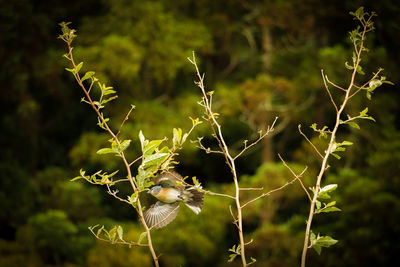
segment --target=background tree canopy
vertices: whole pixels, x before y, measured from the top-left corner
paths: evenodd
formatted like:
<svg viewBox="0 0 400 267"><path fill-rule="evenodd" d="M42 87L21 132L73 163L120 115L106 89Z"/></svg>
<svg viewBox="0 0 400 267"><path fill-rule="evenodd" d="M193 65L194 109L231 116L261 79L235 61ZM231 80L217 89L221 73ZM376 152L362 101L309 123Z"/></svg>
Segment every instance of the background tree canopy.
<svg viewBox="0 0 400 267"><path fill-rule="evenodd" d="M342 132L343 137L355 143L340 161L334 159L325 182L340 184L334 196L343 212L316 218L315 230L334 235L340 242L319 256L313 251L309 253L308 266L397 266L400 234L400 92L397 85L400 81L399 1L319 1L315 0L197 1L119 1L40 1L2 1L0 12L0 81L2 86L0 102L0 177L0 266L76 266L152 266L152 260L145 249L114 246L96 240L86 228L92 224L124 225L133 240L142 233L133 208L107 195L102 188L79 182L69 182L81 168L88 170L114 170L122 166L114 157L100 157L95 152L106 143L108 138L96 125L96 116L80 102L81 92L65 69L64 46L57 38L60 21L71 21L78 32L75 51L77 59L84 62L87 69L94 70L103 81L117 89L119 97L108 109L112 127L118 127L132 104L137 105L123 133L138 146L138 131L142 130L146 137L162 139L175 127L190 129L189 116L200 117L202 112L197 103L200 97L193 83L195 71L186 59L194 50L206 77L206 88L215 91L214 106L220 115L228 142L239 149L243 139L252 139L278 116L277 132L238 161L241 183L249 187L277 188L290 179L290 174L275 156L279 151L298 170L308 164L309 170L304 178L306 186L311 186L319 166L313 151L297 132L297 125L301 123L308 136L312 136L311 123L331 125L335 113L323 88L320 72L321 67L338 84L346 84L350 76L343 64L352 56L348 33L355 25L349 13L362 5L378 14L375 31L367 44L370 51L363 60L364 71L371 73L381 66L395 86L384 86L375 92L372 101L363 96L356 97L347 111L357 112L367 106L376 120L375 125L363 120L360 130L354 129ZM207 195L203 211L197 216L184 208L175 221L154 235L155 248L163 254L160 260L163 266L226 266L229 248L237 241L228 208L229 200ZM258 266L298 266L308 205L300 186L293 185L257 202L244 213L245 233L255 239L248 249L248 254L257 259ZM207 155L189 143L179 156L178 171L184 175L196 176L207 188L220 192L232 192L230 173L222 157ZM215 146L206 127L199 127L192 137L205 136L204 142ZM130 195L130 188L121 186L121 195ZM139 155L139 151L132 148L129 153Z"/></svg>

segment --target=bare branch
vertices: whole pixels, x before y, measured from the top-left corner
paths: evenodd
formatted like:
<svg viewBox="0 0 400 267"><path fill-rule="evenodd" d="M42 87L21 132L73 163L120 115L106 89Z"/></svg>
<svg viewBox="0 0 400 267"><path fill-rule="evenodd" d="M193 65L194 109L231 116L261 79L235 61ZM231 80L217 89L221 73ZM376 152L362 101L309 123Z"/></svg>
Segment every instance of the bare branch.
<svg viewBox="0 0 400 267"><path fill-rule="evenodd" d="M331 101L337 113L338 109L338 108L334 100L327 84L325 77L326 77L328 76L324 75L323 69L321 69L321 73L323 80L326 91L327 91Z"/></svg>
<svg viewBox="0 0 400 267"><path fill-rule="evenodd" d="M225 197L233 199L235 199L235 197L227 194L223 194L210 191L201 189L201 192L204 192L206 194L212 195Z"/></svg>
<svg viewBox="0 0 400 267"><path fill-rule="evenodd" d="M327 80L325 81L338 89L343 90L341 91L346 91L346 89L336 84L335 84L329 80L327 76L323 77Z"/></svg>
<svg viewBox="0 0 400 267"><path fill-rule="evenodd" d="M298 128L298 129L300 133L308 142L314 149L321 158L323 159L323 156L318 150L315 146L308 138L301 130L301 126L299 123Z"/></svg>
<svg viewBox="0 0 400 267"><path fill-rule="evenodd" d="M139 157L134 160L130 163L129 162L129 167L130 167L135 163L143 158L143 155Z"/></svg>
<svg viewBox="0 0 400 267"><path fill-rule="evenodd" d="M239 190L246 191L259 191L265 189L262 187L258 188L239 188Z"/></svg>
<svg viewBox="0 0 400 267"><path fill-rule="evenodd" d="M109 186L108 184L107 187L107 193L111 195L117 199L123 202L125 202L129 204L130 206L131 204L131 202L126 199L120 198L121 197L117 196L117 193L120 191L116 190L112 191L110 187Z"/></svg>
<svg viewBox="0 0 400 267"><path fill-rule="evenodd" d="M247 202L240 207L243 208L248 205L263 197L268 196L273 193L277 191L281 190L289 185L294 183L297 179L297 178L294 179L277 188L264 193L263 193L255 198Z"/></svg>
<svg viewBox="0 0 400 267"><path fill-rule="evenodd" d="M209 147L206 148L201 142L202 138L199 138L195 141L191 141L194 143L198 143L198 147L197 145L196 147L204 151L208 154L210 153L219 154L224 154L224 152L217 150L213 150Z"/></svg>
<svg viewBox="0 0 400 267"><path fill-rule="evenodd" d="M299 182L301 186L307 195L311 203L312 199L308 191L304 185L301 179L300 179L304 173L307 169L307 165L305 168L302 172L298 175L293 171L283 159L279 153L278 156L283 163L284 166L287 167L292 174Z"/></svg>
<svg viewBox="0 0 400 267"><path fill-rule="evenodd" d="M212 110L211 105L211 94L206 93L204 85L204 74L201 75L198 68L195 57L195 53L193 51L193 58L188 60L194 65L196 70L197 76L199 80L196 84L200 89L202 93L203 97L203 107L205 108L206 118L208 118L213 134L219 145L221 150L224 154L225 159L227 164L231 170L235 187L235 201L237 212L237 218L234 222L238 229L238 232L240 244L240 254L243 266L247 266L247 263L245 253L245 246L243 234L243 230L242 211L240 201L240 192L239 188L238 178L235 165L235 159L231 155L228 147L223 136L221 126L218 122L216 116L217 116ZM230 209L232 216L233 214L231 208ZM210 100L208 97L208 94L210 96Z"/></svg>
<svg viewBox="0 0 400 267"><path fill-rule="evenodd" d="M274 131L274 126L278 118L277 116L271 125L272 126L269 126L264 134L260 134L259 138L253 142L249 145L247 147L247 143L245 143L245 146L240 153L239 153L232 159L235 160L239 157L247 150L258 143L260 141L266 137L266 136L270 134L270 132Z"/></svg>
<svg viewBox="0 0 400 267"><path fill-rule="evenodd" d="M129 118L129 116L133 109L135 109L135 106L133 105L131 105L131 107L124 119L120 126L118 131L116 135L117 136L119 135L122 128L125 123Z"/></svg>

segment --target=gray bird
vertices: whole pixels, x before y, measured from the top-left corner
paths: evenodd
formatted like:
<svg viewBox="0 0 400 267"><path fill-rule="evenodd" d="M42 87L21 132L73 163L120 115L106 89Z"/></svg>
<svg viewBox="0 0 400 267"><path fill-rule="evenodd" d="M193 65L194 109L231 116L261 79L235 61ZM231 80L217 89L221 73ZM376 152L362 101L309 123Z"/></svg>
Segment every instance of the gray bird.
<svg viewBox="0 0 400 267"><path fill-rule="evenodd" d="M149 193L158 199L158 201L147 209L144 213L144 218L148 226L156 229L164 227L174 220L179 211L181 201L195 213L199 214L203 205L204 201L203 202L204 193L199 191L200 186L184 186L183 178L177 172L164 172L155 177L154 181L156 185L147 192Z"/></svg>

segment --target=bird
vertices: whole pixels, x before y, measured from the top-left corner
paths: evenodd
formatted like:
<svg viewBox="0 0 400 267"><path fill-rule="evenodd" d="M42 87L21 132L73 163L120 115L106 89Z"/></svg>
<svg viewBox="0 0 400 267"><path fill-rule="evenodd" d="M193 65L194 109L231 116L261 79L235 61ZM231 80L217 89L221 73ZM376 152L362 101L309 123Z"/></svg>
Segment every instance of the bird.
<svg viewBox="0 0 400 267"><path fill-rule="evenodd" d="M175 172L171 171L167 171L155 176L154 181L155 185L147 192L156 198L157 198L157 202L149 207L144 213L144 218L148 227L157 229L165 227L167 225L175 219L180 209L180 203L184 203L188 207L196 214L199 214L204 203L204 192L199 191L202 187L198 185L194 186L185 186L182 176Z"/></svg>

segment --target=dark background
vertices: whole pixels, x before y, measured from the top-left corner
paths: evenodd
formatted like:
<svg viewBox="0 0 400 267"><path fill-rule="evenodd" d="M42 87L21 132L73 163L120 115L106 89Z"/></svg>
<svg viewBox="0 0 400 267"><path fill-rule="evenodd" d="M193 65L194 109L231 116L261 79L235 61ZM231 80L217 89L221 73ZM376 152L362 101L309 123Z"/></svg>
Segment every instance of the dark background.
<svg viewBox="0 0 400 267"><path fill-rule="evenodd" d="M374 32L368 35L366 45L370 49L361 62L366 75L357 77L358 85L367 81L370 74L383 66L385 76L396 85L379 87L369 101L362 92L352 100L345 113L355 115L366 107L377 122L360 121L360 129L340 127L338 141L349 140L355 144L342 154L342 160L332 159L323 184L338 183L338 189L331 195L343 212L317 215L313 223L313 231L338 239L339 243L317 255L314 250L309 251L308 266L397 266L400 234L400 168L399 89L400 5L398 1L239 1L184 0L172 1L37 1L1 1L0 16L0 124L0 266L152 266L147 250L115 246L96 240L86 228L91 225L124 226L126 240L136 240L142 231L133 209L108 195L103 188L80 181L69 182L83 169L90 173L100 170L114 170L122 167L118 158L96 155L97 149L107 146L107 135L98 127L95 115L88 105L80 102L82 91L65 69L67 62L62 56L66 51L65 44L58 38L60 21L71 21L78 34L74 50L77 60L86 62L82 71L94 70L103 82L116 88L120 97L105 109L115 130L133 103L136 107L122 134L134 141L128 156L133 159L138 156L138 131L151 139L171 138L173 128L190 129L190 117L201 117L200 93L194 84L194 69L186 59L195 50L201 70L206 72L206 89L215 91L213 108L219 113L225 136L233 151L239 151L244 139L256 139L258 129L263 129L279 116L275 133L237 161L242 186L263 186L265 190L276 188L292 178L276 156L279 152L298 173L307 165L309 169L303 180L308 188L314 184L319 162L314 152L297 131L298 124L322 151L326 140L317 137L308 126L315 123L332 127L335 114L322 83L320 70L324 69L330 80L344 87L349 83L350 71L343 66L345 61L351 62L352 47L347 33L358 25L349 14L360 6L377 13ZM162 254L162 266L226 266L229 248L238 242L229 212L229 200L207 195L203 212L198 216L183 208L172 225L153 233L156 251ZM247 207L244 216L246 240L255 239L248 247L247 255L257 259L256 266L298 266L309 203L299 185L295 184ZM208 190L225 193L232 192L230 172L220 156L207 154L188 143L177 158L180 162L176 169L184 175L196 176ZM215 145L205 124L190 137L204 136L204 144ZM127 183L119 188L121 197L132 194ZM341 91L332 89L337 102L344 96ZM249 199L253 194L243 195L244 200ZM229 266L240 266L236 261Z"/></svg>

